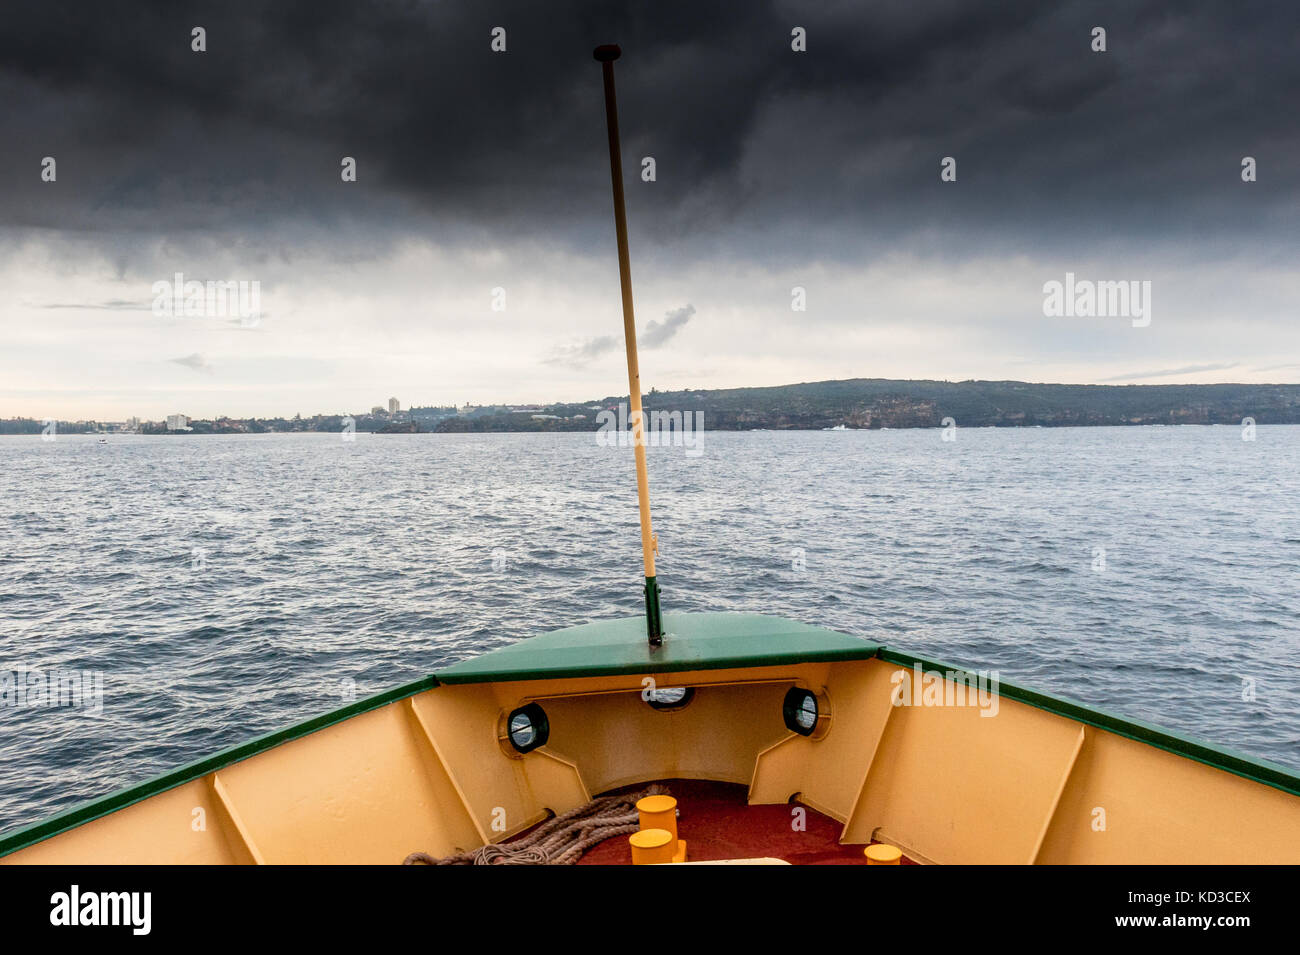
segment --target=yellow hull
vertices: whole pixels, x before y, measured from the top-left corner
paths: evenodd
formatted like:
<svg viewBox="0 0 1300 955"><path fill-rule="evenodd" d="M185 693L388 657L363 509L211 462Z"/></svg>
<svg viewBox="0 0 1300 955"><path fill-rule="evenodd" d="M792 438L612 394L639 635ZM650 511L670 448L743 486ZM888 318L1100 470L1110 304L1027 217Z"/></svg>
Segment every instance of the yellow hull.
<svg viewBox="0 0 1300 955"><path fill-rule="evenodd" d="M897 705L900 685L914 678L916 668L874 655L866 658L659 672L659 685L695 687L691 700L678 710L654 709L642 698L649 672L436 684L228 764L11 852L2 863L398 863L415 849L442 856L498 842L619 786L674 777L745 784L751 804L799 801L843 823L842 843L891 842L915 860L939 863L1293 863L1300 858L1300 797L1285 789L1001 694L980 705ZM519 756L499 739L505 715L530 702L540 702L550 722L546 746ZM814 738L792 733L782 718L782 701L792 685L814 690L829 713L829 725Z"/></svg>

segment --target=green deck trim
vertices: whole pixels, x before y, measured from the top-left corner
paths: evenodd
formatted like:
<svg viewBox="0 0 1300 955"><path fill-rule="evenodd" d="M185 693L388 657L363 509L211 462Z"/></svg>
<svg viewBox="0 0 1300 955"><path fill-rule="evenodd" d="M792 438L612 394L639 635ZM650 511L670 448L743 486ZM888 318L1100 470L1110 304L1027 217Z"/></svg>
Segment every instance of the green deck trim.
<svg viewBox="0 0 1300 955"><path fill-rule="evenodd" d="M1258 759L1202 741L1182 736L1145 722L1104 711L1066 698L1056 697L999 680L998 695L1106 731L1295 795L1300 797L1300 774L1281 765ZM909 667L919 664L925 669L975 675L972 671L919 657L905 652L882 647L879 656L883 661Z"/></svg>
<svg viewBox="0 0 1300 955"><path fill-rule="evenodd" d="M438 681L447 684L498 682L771 666L842 660L869 659L875 656L880 646L849 635L767 615L748 613L665 613L663 646L655 649L648 647L645 616L600 621L548 633L484 654L435 672Z"/></svg>
<svg viewBox="0 0 1300 955"><path fill-rule="evenodd" d="M71 808L44 820L18 829L0 838L0 857L16 851L166 791L193 781L282 744L302 737L366 712L436 687L439 683L434 676L427 676L282 729L275 731L173 770L155 778Z"/></svg>

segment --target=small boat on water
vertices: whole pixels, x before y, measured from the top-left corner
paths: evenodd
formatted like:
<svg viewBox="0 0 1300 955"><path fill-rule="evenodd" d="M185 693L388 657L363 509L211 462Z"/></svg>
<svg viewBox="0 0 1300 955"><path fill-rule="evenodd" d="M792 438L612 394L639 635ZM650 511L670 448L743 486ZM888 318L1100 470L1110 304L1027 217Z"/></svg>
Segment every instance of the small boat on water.
<svg viewBox="0 0 1300 955"><path fill-rule="evenodd" d="M1300 858L1300 773L1070 701L999 681L995 673L950 667L880 643L779 617L745 613L662 614L650 510L613 74L618 47L596 49L604 80L645 572L645 614L557 630L441 669L428 676L208 757L1 837L2 863L541 863L589 862L940 863L1293 863Z"/></svg>

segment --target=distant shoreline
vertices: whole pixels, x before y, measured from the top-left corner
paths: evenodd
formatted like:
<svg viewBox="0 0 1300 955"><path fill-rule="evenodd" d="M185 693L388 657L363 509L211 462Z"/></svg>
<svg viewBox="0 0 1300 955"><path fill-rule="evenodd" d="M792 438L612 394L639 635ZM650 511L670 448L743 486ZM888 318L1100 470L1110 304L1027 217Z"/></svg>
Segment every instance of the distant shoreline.
<svg viewBox="0 0 1300 955"><path fill-rule="evenodd" d="M664 391L652 390L642 398L653 431L664 420L666 427L723 431L848 429L863 430L957 427L1073 427L1202 424L1300 424L1300 384L1122 385L1041 384L1018 381L847 379L754 388ZM588 401L542 405L420 406L387 412L377 407L367 414L322 414L292 417L191 419L180 413L169 415L169 421L56 421L59 433L93 433L137 431L150 434L210 434L331 432L390 433L486 433L589 432L627 427L627 396L609 396ZM48 419L0 419L0 434L39 434L50 425Z"/></svg>
<svg viewBox="0 0 1300 955"><path fill-rule="evenodd" d="M1242 427L1241 423L1225 422L1188 422L1169 424L1157 423L1029 425L1018 424L954 426L962 430L1066 430L1217 427L1237 429ZM250 432L172 432L150 433L128 432L58 432L58 437L97 438L156 437L160 438L219 437L267 437L287 435L315 435L328 436L341 435L342 431L307 430ZM538 435L543 434L596 434L596 430L557 429L549 430L504 428L491 430L459 431L355 431L356 435L384 438L418 436L466 437L490 434ZM696 433L830 433L864 432L873 433L898 431L945 430L943 425L913 425L915 426L862 428L854 427L836 428L832 427L816 428L789 427L782 428L701 428ZM1255 422L1256 427L1300 426L1300 422ZM39 434L17 433L0 433L0 438L40 438Z"/></svg>

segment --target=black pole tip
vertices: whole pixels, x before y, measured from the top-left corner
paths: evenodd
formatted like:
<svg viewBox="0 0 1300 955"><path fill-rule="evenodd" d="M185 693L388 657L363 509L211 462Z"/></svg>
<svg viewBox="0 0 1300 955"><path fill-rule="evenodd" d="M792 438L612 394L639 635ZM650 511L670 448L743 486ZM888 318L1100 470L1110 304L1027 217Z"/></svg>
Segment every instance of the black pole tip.
<svg viewBox="0 0 1300 955"><path fill-rule="evenodd" d="M604 44L596 47L593 52L594 59L601 62L611 62L618 59L621 55L621 48L616 44Z"/></svg>

